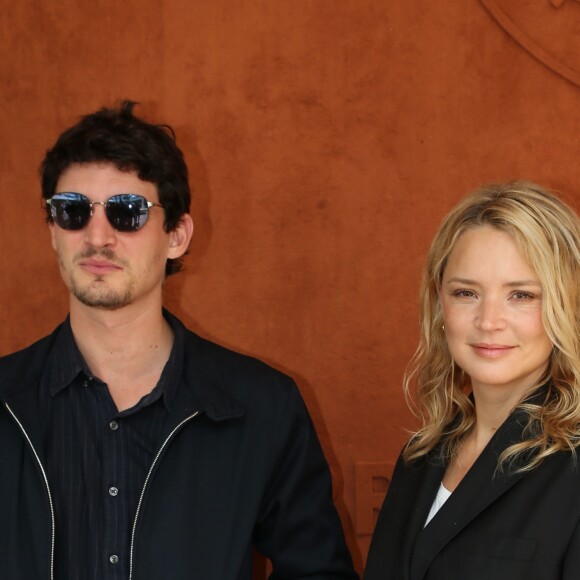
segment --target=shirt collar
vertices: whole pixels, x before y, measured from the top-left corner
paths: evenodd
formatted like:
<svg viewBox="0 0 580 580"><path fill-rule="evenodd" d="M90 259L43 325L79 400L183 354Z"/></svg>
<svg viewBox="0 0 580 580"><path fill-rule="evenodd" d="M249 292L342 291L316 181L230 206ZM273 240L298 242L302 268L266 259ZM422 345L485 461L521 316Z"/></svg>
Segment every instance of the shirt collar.
<svg viewBox="0 0 580 580"><path fill-rule="evenodd" d="M70 317L67 316L55 340L54 346L49 356L46 369L43 375L43 383L48 385L50 395L54 396L70 386L81 372L88 378L92 375L76 344L70 323ZM169 410L179 384L183 379L185 330L182 324L164 309L163 314L165 319L171 327L174 337L173 346L156 387L145 398L152 397L153 401L159 398L158 394L161 390L165 407Z"/></svg>
<svg viewBox="0 0 580 580"><path fill-rule="evenodd" d="M75 341L70 324L70 318L67 316L58 333L55 339L54 345L47 360L47 365L42 379L44 383L48 385L51 396L54 396L69 386L81 372L90 377L90 374Z"/></svg>
<svg viewBox="0 0 580 580"><path fill-rule="evenodd" d="M169 312L164 309L163 314L165 319L169 324L173 332L174 338L173 346L168 360L163 370L160 378L156 387L161 389L163 393L163 397L165 406L169 410L173 401L180 382L183 381L184 373L185 327L174 317Z"/></svg>

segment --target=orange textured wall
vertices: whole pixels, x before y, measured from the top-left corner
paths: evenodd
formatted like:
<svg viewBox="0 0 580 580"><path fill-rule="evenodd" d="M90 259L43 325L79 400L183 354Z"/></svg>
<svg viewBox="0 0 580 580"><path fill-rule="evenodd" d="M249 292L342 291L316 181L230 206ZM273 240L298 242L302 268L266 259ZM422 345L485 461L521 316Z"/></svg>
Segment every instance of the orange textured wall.
<svg viewBox="0 0 580 580"><path fill-rule="evenodd" d="M191 169L197 230L185 273L167 282L167 306L203 335L238 350L257 356L295 376L311 411L334 473L336 498L358 569L362 569L376 508L385 488L389 470L413 422L401 396L401 376L416 342L419 273L426 248L442 216L459 197L480 183L524 177L562 191L579 202L580 70L579 53L580 2L576 0L449 0L443 3L389 0L143 0L45 3L29 0L3 0L0 24L0 131L1 354L20 348L51 330L66 314L67 296L60 282L40 207L37 166L57 134L83 114L123 97L140 101L144 117L173 124ZM256 579L265 574L257 565Z"/></svg>

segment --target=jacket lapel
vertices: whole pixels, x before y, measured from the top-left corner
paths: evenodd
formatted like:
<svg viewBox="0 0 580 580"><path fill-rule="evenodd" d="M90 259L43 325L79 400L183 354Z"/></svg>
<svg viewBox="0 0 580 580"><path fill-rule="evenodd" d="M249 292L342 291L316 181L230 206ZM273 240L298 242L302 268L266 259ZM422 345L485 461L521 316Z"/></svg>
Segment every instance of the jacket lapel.
<svg viewBox="0 0 580 580"><path fill-rule="evenodd" d="M406 580L411 577L413 556L417 539L421 537L426 520L445 471L445 466L442 461L431 458L423 465L423 472L418 480L417 490L414 494L414 507L410 515L406 529L403 550L404 573L403 577Z"/></svg>
<svg viewBox="0 0 580 580"><path fill-rule="evenodd" d="M405 463L400 455L395 468L391 483L374 530L366 564L364 580L382 580L386 578L409 580L411 560L416 540L422 529L444 472L445 467L441 461L437 464L429 461L429 457L413 462Z"/></svg>
<svg viewBox="0 0 580 580"><path fill-rule="evenodd" d="M490 505L517 483L524 474L512 474L519 464L497 470L499 456L508 447L522 440L523 431L528 417L522 412L516 411L504 422L450 497L427 526L418 533L414 551L410 559L411 567L409 576L411 580L420 580L424 578L433 560L441 550L475 518ZM431 468L430 471L439 475L439 484L444 471Z"/></svg>

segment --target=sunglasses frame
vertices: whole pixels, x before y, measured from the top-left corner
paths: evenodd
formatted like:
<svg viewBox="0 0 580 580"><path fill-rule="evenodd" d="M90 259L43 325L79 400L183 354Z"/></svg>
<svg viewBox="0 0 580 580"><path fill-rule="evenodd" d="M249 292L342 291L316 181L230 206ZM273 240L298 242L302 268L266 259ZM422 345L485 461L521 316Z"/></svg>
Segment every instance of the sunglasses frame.
<svg viewBox="0 0 580 580"><path fill-rule="evenodd" d="M153 207L165 208L161 204L147 200L144 196L132 193L124 193L114 194L104 201L90 201L88 197L83 194L76 192L58 192L46 200L47 207L50 207L50 215L52 220L57 226L66 231L79 231L85 228L93 215L93 206L98 205L103 206L106 218L110 225L117 231L125 233L133 233L138 231L148 222L149 210ZM144 220L135 227L128 229L120 229L113 223L114 217L110 216L108 212L108 207L121 206L125 205L121 200L110 202L115 198L121 198L124 196L130 196L134 199L142 200L146 203L145 207L139 209L137 216L144 216ZM57 218L58 207L53 203L58 201L68 202L81 205L89 208L89 213L86 221L79 227L63 227L59 222ZM73 199L67 199L68 194L76 197Z"/></svg>

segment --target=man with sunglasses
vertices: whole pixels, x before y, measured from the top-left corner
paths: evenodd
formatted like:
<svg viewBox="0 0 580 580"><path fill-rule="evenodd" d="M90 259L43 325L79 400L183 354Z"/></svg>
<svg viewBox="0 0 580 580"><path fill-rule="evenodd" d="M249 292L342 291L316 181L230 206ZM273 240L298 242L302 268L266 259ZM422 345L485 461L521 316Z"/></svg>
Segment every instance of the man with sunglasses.
<svg viewBox="0 0 580 580"><path fill-rule="evenodd" d="M356 579L331 495L330 476L310 420L293 380L255 360L224 349L193 334L161 306L164 277L179 271L193 232L187 169L170 128L141 121L132 111L134 103L124 102L119 109L100 109L63 133L46 155L41 168L42 189L52 241L65 285L70 293L70 315L51 335L25 350L0 360L0 544L0 577L15 580L238 580L251 578L253 545L272 560L273 577L289 579Z"/></svg>

